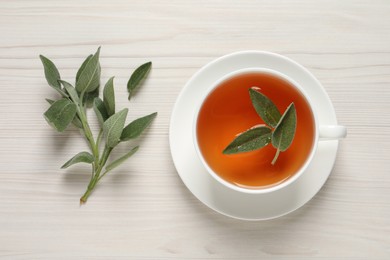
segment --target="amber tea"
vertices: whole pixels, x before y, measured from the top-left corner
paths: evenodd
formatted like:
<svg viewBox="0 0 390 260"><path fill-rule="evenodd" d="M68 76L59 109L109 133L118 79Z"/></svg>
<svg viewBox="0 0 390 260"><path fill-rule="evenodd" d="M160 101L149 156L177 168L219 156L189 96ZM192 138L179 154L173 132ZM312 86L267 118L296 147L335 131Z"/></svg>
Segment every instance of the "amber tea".
<svg viewBox="0 0 390 260"><path fill-rule="evenodd" d="M243 188L252 189L268 188L279 184L290 178L303 167L313 148L315 137L315 124L313 114L309 104L303 94L286 80L269 73L261 72L249 72L234 76L224 81L212 90L204 101L197 118L196 131L199 148L208 166L223 179L228 182ZM255 125L265 124L256 112L253 106L248 91L255 86L258 91L272 100L281 113L293 102L295 106L297 118L295 136L290 147L279 155L278 161L274 165L270 164L275 155L275 148L269 145L255 151L231 155L221 153L237 134L245 131Z"/></svg>

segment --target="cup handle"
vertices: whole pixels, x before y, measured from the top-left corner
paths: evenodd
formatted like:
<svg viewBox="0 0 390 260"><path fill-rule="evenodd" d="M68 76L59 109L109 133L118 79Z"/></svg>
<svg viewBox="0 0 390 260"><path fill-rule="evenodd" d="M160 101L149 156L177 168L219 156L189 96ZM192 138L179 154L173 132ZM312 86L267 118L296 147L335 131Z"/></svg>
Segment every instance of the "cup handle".
<svg viewBox="0 0 390 260"><path fill-rule="evenodd" d="M321 125L319 128L319 136L320 140L335 140L345 138L347 135L347 129L345 126L339 125Z"/></svg>

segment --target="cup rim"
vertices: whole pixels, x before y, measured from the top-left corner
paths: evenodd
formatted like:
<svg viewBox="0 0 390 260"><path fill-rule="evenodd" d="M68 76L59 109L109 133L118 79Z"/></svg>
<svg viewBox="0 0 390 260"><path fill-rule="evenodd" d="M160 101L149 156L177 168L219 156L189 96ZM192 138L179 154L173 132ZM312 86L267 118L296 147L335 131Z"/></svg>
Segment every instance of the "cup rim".
<svg viewBox="0 0 390 260"><path fill-rule="evenodd" d="M218 182L228 188L242 193L253 194L263 194L273 192L284 188L290 185L298 179L303 174L310 164L318 147L319 135L319 124L318 117L311 99L300 85L288 76L276 70L265 68L258 68L255 67L251 68L246 68L233 71L225 75L216 81L207 89L198 103L195 107L195 110L192 127L193 143L198 157L209 174ZM295 174L278 184L269 187L254 189L245 188L231 183L225 180L216 173L208 164L199 148L197 134L197 124L199 113L205 101L214 89L226 81L234 77L249 73L263 73L278 77L286 81L298 90L308 103L313 116L315 133L312 148L308 157L307 157L305 162Z"/></svg>

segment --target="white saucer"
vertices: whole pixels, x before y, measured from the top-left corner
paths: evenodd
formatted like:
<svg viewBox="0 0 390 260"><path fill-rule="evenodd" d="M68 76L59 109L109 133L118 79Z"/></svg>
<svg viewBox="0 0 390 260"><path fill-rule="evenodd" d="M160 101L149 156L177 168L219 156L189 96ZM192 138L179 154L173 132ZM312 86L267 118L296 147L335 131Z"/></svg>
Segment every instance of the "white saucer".
<svg viewBox="0 0 390 260"><path fill-rule="evenodd" d="M338 147L338 141L320 141L312 162L307 169L297 181L283 189L266 194L244 194L229 189L219 183L206 171L196 153L193 142L192 132L193 116L196 104L203 95L204 91L212 84L220 78L229 73L236 70L253 67L274 69L290 77L303 87L307 93L313 100L319 119L320 125L333 125L337 124L335 112L329 97L320 83L308 70L288 58L273 53L257 51L243 51L224 56L209 63L198 71L187 83L178 97L172 112L169 135L171 152L175 166L180 177L189 190L202 202L210 208L224 215L243 220L262 220L276 218L298 209L311 199L321 188L329 176L334 164Z"/></svg>

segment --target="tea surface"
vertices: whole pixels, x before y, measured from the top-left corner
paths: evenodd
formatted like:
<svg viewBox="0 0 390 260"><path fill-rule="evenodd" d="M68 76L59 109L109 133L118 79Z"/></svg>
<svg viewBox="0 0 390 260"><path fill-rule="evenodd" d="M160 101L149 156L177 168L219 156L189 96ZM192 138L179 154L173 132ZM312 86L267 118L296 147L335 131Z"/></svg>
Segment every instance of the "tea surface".
<svg viewBox="0 0 390 260"><path fill-rule="evenodd" d="M197 134L200 150L209 166L223 179L238 186L255 189L277 185L290 177L302 167L310 153L314 140L314 120L310 107L303 95L287 82L271 75L260 73L249 73L240 75L223 82L211 92L205 101L199 113L197 124ZM239 154L226 155L221 152L234 139L236 135L258 124L265 124L253 107L249 95L249 89L255 86L260 88L260 92L272 100L282 115L292 101L295 105L297 116L297 126L295 136L292 144L285 152L281 152L275 165L270 164L277 150L271 144L258 150Z"/></svg>

